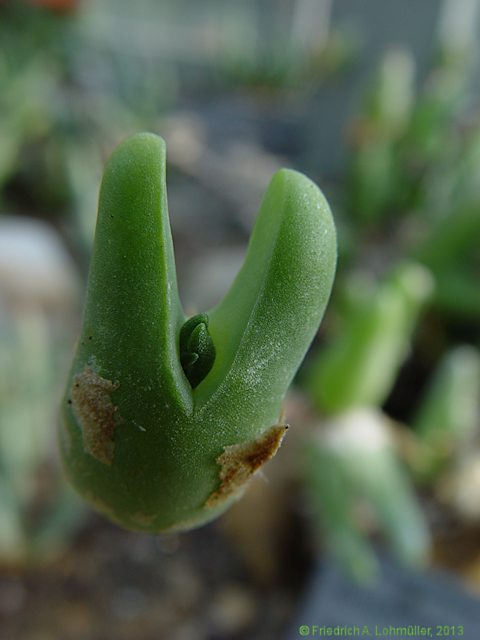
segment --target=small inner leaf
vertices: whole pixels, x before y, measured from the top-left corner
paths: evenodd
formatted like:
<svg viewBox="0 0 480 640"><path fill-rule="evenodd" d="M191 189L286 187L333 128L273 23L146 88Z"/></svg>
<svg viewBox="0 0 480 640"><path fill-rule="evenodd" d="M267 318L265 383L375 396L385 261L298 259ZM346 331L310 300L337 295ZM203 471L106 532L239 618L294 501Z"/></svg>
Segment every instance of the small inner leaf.
<svg viewBox="0 0 480 640"><path fill-rule="evenodd" d="M211 337L208 331L208 316L205 314L197 314L188 320L181 329L180 334L180 359L184 372L192 387L195 388L206 376L212 368L215 358L215 348Z"/></svg>

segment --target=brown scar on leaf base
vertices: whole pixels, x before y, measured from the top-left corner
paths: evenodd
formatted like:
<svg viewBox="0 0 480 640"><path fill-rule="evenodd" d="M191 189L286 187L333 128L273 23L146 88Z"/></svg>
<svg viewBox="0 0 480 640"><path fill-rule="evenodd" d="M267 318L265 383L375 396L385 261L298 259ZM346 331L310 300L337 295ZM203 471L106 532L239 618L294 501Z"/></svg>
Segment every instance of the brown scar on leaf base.
<svg viewBox="0 0 480 640"><path fill-rule="evenodd" d="M288 425L274 425L256 440L235 445L225 447L223 452L215 461L221 466L220 475L221 484L219 488L210 495L205 504L206 507L217 507L242 489L256 471L274 456L278 450L288 428Z"/></svg>
<svg viewBox="0 0 480 640"><path fill-rule="evenodd" d="M81 426L84 448L88 453L104 464L111 465L114 454L114 432L118 419L117 408L113 405L110 394L120 386L97 375L91 367L86 366L84 371L74 376L71 392L72 406L78 422Z"/></svg>

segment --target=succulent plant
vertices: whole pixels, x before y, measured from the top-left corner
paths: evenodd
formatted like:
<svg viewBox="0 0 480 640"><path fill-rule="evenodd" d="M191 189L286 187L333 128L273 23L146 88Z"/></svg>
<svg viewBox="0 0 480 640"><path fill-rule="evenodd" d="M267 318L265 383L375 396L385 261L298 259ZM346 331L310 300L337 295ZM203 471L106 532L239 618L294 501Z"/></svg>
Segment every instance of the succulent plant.
<svg viewBox="0 0 480 640"><path fill-rule="evenodd" d="M431 539L427 523L405 468L397 454L392 425L388 417L375 407L357 407L333 416L319 425L305 450L305 470L308 489L314 514L318 520L329 550L346 572L360 581L369 581L378 576L379 566L374 550L366 535L372 532L381 533L390 548L403 563L416 566L425 564L429 556Z"/></svg>
<svg viewBox="0 0 480 640"><path fill-rule="evenodd" d="M414 327L422 309L432 292L433 284L431 274L421 265L406 261L395 268L376 290L366 292L365 298L356 301L347 318L341 332L316 357L311 364L307 382L311 398L320 413L333 415L354 407L378 407L385 401L393 386L399 370L408 352Z"/></svg>
<svg viewBox="0 0 480 640"><path fill-rule="evenodd" d="M287 389L318 328L330 294L336 263L336 234L328 205L318 188L304 176L292 170L281 170L273 177L261 207L242 268L224 299L211 311L187 319L179 300L165 186L166 158L163 140L152 134L137 134L119 145L106 166L102 184L93 255L90 270L83 328L67 385L62 411L61 446L66 470L76 489L100 510L128 529L156 532L188 529L214 519L242 494L250 477L275 454L288 428L282 418L282 402Z"/></svg>
<svg viewBox="0 0 480 640"><path fill-rule="evenodd" d="M335 339L317 354L311 363L306 382L310 397L322 420L317 422L313 436L307 442L304 458L305 479L313 510L329 550L347 572L360 581L371 580L378 574L379 566L373 549L367 535L373 531L382 533L400 560L408 564L422 564L428 559L430 540L428 526L409 477L398 454L393 423L381 408L392 389L409 348L418 318L432 291L432 277L425 268L414 262L405 262L396 266L384 281L375 287L359 278L352 278L348 313Z"/></svg>

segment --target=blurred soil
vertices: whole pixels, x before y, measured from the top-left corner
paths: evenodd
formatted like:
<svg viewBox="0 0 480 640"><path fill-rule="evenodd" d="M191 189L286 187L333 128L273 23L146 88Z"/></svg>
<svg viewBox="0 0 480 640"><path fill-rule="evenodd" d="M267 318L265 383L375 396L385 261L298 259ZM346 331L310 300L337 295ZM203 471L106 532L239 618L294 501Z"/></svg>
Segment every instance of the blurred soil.
<svg viewBox="0 0 480 640"><path fill-rule="evenodd" d="M202 640L279 637L292 617L307 566L290 530L290 540L284 539L282 566L267 578L260 561L258 571L223 530L221 524L214 524L193 532L173 537L157 537L126 532L93 515L86 528L68 552L52 564L32 568L3 570L0 579L0 627L2 640L142 640Z"/></svg>

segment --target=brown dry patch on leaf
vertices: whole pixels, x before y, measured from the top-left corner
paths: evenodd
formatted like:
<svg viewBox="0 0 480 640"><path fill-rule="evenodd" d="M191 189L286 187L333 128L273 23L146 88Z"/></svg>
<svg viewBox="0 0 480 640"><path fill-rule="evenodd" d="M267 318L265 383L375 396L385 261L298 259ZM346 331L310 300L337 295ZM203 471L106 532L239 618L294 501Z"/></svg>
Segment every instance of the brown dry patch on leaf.
<svg viewBox="0 0 480 640"><path fill-rule="evenodd" d="M118 421L117 408L112 404L111 393L120 386L97 375L91 367L86 366L84 371L74 377L71 394L72 404L76 417L82 429L84 447L87 452L101 462L107 465L112 464L114 452L114 431Z"/></svg>
<svg viewBox="0 0 480 640"><path fill-rule="evenodd" d="M244 488L246 484L256 471L275 455L279 448L288 427L287 425L274 425L256 440L245 443L225 447L224 451L216 460L221 467L220 474L221 483L219 488L211 494L205 503L207 507L217 507Z"/></svg>

